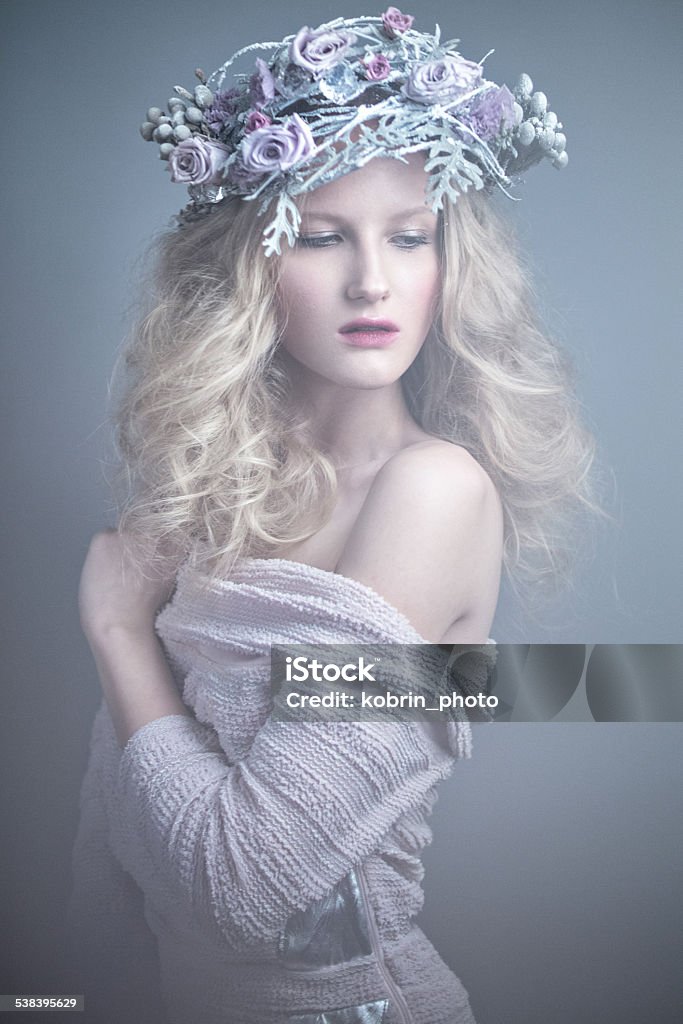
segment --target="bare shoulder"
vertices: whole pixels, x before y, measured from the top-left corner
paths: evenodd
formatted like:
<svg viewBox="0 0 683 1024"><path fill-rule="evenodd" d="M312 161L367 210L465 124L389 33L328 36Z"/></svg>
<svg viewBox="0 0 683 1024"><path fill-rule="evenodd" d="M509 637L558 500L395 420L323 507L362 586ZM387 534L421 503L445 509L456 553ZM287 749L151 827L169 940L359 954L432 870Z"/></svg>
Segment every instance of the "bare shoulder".
<svg viewBox="0 0 683 1024"><path fill-rule="evenodd" d="M386 462L378 474L375 483L380 483L380 479L396 484L415 482L430 487L449 488L473 499L478 495L483 499L488 495L491 501L498 501L497 492L489 476L482 467L464 447L442 440L434 439L408 446Z"/></svg>
<svg viewBox="0 0 683 1024"><path fill-rule="evenodd" d="M336 570L371 587L404 614L423 637L431 642L438 642L460 622L463 642L479 642L490 626L498 594L502 550L503 516L499 496L488 474L463 447L436 439L409 446L394 456L377 473Z"/></svg>
<svg viewBox="0 0 683 1024"><path fill-rule="evenodd" d="M376 476L364 508L366 514L384 515L396 523L395 540L399 540L398 531L403 525L409 532L406 539L426 530L437 531L443 540L454 532L471 532L470 541L492 541L491 530L495 536L502 532L502 507L498 493L488 474L467 450L459 445L436 439L407 447L390 459Z"/></svg>

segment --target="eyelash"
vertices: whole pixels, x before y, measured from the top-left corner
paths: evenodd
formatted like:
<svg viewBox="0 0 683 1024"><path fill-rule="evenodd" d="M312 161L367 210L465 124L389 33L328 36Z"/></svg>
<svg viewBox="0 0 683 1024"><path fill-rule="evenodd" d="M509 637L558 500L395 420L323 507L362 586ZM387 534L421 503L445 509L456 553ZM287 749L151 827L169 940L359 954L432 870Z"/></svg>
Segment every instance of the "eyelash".
<svg viewBox="0 0 683 1024"><path fill-rule="evenodd" d="M326 235L298 236L297 243L301 248L319 249L332 247L341 236L337 234L330 234ZM392 241L399 239L410 244L398 244L397 247L406 251L412 251L431 243L427 235L419 234L400 234L392 237Z"/></svg>

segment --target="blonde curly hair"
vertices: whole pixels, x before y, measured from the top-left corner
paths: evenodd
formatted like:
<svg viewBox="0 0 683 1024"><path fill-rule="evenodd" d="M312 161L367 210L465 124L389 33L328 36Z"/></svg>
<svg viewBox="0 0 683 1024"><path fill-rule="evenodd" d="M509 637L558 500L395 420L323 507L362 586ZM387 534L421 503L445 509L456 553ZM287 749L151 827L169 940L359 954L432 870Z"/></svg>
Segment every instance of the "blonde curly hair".
<svg viewBox="0 0 683 1024"><path fill-rule="evenodd" d="M148 292L152 302L122 352L112 383L121 392L113 416L120 459L117 483L119 525L137 557L178 560L179 554L207 563L211 580L228 574L237 558L273 556L320 529L335 507L336 473L331 460L317 448L306 419L291 404L289 376L278 354L277 296L279 260L264 257L261 224L252 204L236 198L223 200L207 216L162 235ZM513 579L568 578L574 547L573 527L580 509L598 511L591 471L595 443L581 423L567 362L538 324L530 282L511 230L488 195L469 192L440 214L442 281L440 307L431 333L401 382L407 406L418 425L432 435L464 446L488 473L499 492L505 513L505 565Z"/></svg>

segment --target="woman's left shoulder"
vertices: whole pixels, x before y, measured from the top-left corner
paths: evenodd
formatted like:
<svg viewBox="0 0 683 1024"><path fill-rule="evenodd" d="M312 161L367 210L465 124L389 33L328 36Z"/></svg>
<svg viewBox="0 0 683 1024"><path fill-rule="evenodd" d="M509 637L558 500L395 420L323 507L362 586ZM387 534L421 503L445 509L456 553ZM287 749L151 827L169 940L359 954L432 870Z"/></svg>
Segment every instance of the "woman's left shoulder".
<svg viewBox="0 0 683 1024"><path fill-rule="evenodd" d="M440 548L444 551L455 546L461 561L463 545L477 551L480 559L490 556L494 562L498 558L496 538L502 538L503 524L503 510L499 494L490 476L466 448L450 442L434 439L406 447L391 458L380 470L373 485L373 500L370 505L378 511L383 507L388 511L393 507L398 494L403 495L404 514L401 518L404 530L431 534L434 539L440 538Z"/></svg>
<svg viewBox="0 0 683 1024"><path fill-rule="evenodd" d="M485 502L496 506L500 503L498 493L488 473L465 447L448 441L435 438L416 442L402 449L384 464L377 477L415 486L430 492L451 493L462 501Z"/></svg>
<svg viewBox="0 0 683 1024"><path fill-rule="evenodd" d="M403 612L423 636L436 642L456 619L492 617L499 581L502 550L503 520L501 502L489 475L464 448L447 442L431 441L408 446L393 456L377 473L336 570L370 586Z"/></svg>

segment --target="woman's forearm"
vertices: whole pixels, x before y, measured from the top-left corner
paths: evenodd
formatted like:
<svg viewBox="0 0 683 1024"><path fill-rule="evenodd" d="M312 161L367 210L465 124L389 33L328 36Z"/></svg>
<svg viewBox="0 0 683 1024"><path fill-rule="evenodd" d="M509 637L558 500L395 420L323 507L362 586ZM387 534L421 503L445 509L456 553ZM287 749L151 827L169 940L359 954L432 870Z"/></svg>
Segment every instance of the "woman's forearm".
<svg viewBox="0 0 683 1024"><path fill-rule="evenodd" d="M134 732L149 722L168 715L191 715L180 698L164 653L156 634L150 629L133 630L129 628L111 627L96 638L89 640L100 678L104 697L107 703L119 743L123 748Z"/></svg>

